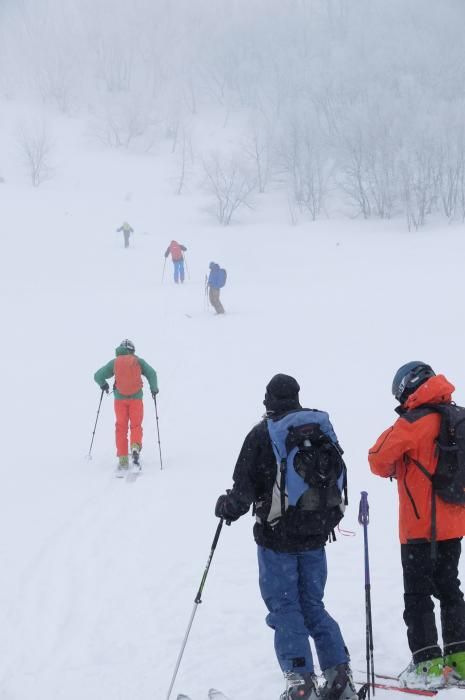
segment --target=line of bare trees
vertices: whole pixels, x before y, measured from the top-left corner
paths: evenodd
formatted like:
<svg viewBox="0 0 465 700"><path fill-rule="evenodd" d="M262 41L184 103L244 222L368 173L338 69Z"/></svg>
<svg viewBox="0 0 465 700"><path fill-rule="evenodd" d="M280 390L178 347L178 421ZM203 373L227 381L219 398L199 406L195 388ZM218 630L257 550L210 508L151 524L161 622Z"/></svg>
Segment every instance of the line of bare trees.
<svg viewBox="0 0 465 700"><path fill-rule="evenodd" d="M227 225L244 206L259 206L260 196L269 191L281 192L292 221L338 215L387 218L404 216L411 230L423 225L429 217L440 214L449 220L465 218L464 112L465 48L461 35L465 14L462 3L452 0L330 0L215 0L195 0L195 10L184 0L111 0L47 0L43 3L23 0L3 10L0 25L0 96L36 98L66 114L89 118L93 135L110 148L148 150L167 138L178 168L174 190L181 195L189 186L202 184L212 194L217 218ZM228 135L236 133L229 153L221 153L204 138L196 139L196 132L207 130L213 114ZM31 176L35 185L41 177Z"/></svg>
<svg viewBox="0 0 465 700"><path fill-rule="evenodd" d="M295 223L303 217L312 220L327 216L344 214L353 217L388 219L403 216L410 231L423 226L431 216L438 216L450 221L465 221L465 124L459 119L447 126L423 119L407 123L382 121L365 123L347 113L340 123L334 114L332 120L334 128L330 131L316 112L306 112L283 120L271 131L268 124L254 122L246 137L239 141L233 159L221 161L218 153L202 161L207 187L218 203L217 216L220 222L227 225L241 207L259 201L255 196L268 190L277 196L285 192L291 222Z"/></svg>

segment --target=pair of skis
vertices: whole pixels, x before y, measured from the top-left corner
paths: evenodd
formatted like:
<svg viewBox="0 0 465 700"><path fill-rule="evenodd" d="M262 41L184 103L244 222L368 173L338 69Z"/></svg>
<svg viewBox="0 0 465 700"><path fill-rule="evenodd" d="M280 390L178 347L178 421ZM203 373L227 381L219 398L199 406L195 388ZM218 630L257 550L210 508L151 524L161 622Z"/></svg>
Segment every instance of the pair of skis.
<svg viewBox="0 0 465 700"><path fill-rule="evenodd" d="M116 478L125 478L129 482L134 482L142 472L142 467L140 463L140 457L139 452L133 450L132 455L132 464L126 468L117 467L115 474Z"/></svg>
<svg viewBox="0 0 465 700"><path fill-rule="evenodd" d="M400 692L413 695L417 695L425 697L435 697L440 690L455 689L465 689L465 684L463 683L447 685L438 689L428 689L410 688L401 686L397 676L386 675L375 673L374 675L376 680L374 684L367 684L366 681L354 681L357 685L362 686L358 693L361 700L365 697L366 693L362 691L368 688L368 686L383 690Z"/></svg>
<svg viewBox="0 0 465 700"><path fill-rule="evenodd" d="M225 696L222 692L212 688L208 692L208 700L229 700L226 695ZM177 699L178 700L191 700L190 696L183 694L178 694Z"/></svg>
<svg viewBox="0 0 465 700"><path fill-rule="evenodd" d="M429 689L424 689L408 688L400 686L397 676L392 676L379 674L375 674L376 681L373 688L383 690L400 692L413 695L417 695L425 697L435 697L440 690L453 689L465 689L465 684L453 685L446 686L437 690ZM208 690L208 700L230 700L222 692L215 689ZM360 700L366 697L367 684L363 681L355 681L356 685L362 686L358 693ZM191 700L190 696L183 694L178 694L177 700ZM373 687L371 683L369 687Z"/></svg>

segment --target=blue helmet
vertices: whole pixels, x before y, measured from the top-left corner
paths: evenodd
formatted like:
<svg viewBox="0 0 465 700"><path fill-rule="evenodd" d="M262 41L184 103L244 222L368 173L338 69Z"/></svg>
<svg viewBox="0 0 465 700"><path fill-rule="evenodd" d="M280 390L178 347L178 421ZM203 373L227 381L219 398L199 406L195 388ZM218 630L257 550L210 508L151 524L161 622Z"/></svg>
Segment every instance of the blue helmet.
<svg viewBox="0 0 465 700"><path fill-rule="evenodd" d="M420 361L412 361L405 364L398 369L394 377L392 385L392 393L397 400L402 403L422 384L429 378L436 375L430 365Z"/></svg>

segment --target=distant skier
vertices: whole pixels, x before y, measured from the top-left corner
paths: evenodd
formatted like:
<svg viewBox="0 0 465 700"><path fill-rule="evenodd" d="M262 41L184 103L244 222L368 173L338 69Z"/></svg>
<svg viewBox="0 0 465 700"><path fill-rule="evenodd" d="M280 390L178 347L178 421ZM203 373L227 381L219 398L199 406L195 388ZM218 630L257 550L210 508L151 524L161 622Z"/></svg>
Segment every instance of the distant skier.
<svg viewBox="0 0 465 700"><path fill-rule="evenodd" d="M135 355L135 347L132 341L125 338L115 350L116 358L112 360L95 372L94 378L98 385L108 394L109 386L106 380L114 376L114 406L116 418L115 433L119 473L127 470L129 465L128 430L130 425L130 445L133 462L139 465L139 455L142 448L143 390L142 374L148 381L152 396L155 397L158 392L157 375L155 371L147 362Z"/></svg>
<svg viewBox="0 0 465 700"><path fill-rule="evenodd" d="M425 474L434 475L438 464L437 442L441 421L440 414L428 406L450 404L454 387L443 375L436 375L430 366L420 361L413 361L402 366L395 374L392 386L392 393L400 404L395 410L401 417L382 434L369 452L368 458L372 472L384 478L396 478L399 498L399 528L404 587L404 616L412 661L399 678L403 685L415 688L435 688L443 686L446 675L449 681L465 681L465 603L458 576L458 569L461 550L461 539L465 534L465 507L444 501L432 491L432 480ZM432 596L440 601L443 649L439 646L434 607ZM436 543L436 553L432 547L432 538Z"/></svg>
<svg viewBox="0 0 465 700"><path fill-rule="evenodd" d="M129 225L129 223L125 221L120 228L117 229L117 232L123 232L124 242L124 247L128 249L129 245L130 235L134 232L133 228Z"/></svg>
<svg viewBox="0 0 465 700"><path fill-rule="evenodd" d="M322 495L319 488L313 488L311 498L319 503L318 510L312 509L309 501L302 505L301 499L291 508L289 499L280 498L284 491L282 463L292 424L305 428L309 422L325 434L329 450L342 462L340 449L327 413L302 409L299 400L299 385L293 377L277 373L267 385L264 403L267 415L246 436L234 470L232 490L219 497L215 510L216 516L233 522L246 513L253 502L256 519L254 537L258 547L259 583L262 597L269 611L266 622L274 631L274 643L278 661L287 681L286 691L281 695L281 700L319 700L320 692L317 686L309 637L313 637L320 666L327 681L320 696L329 700L357 700L349 665L349 656L338 624L325 609L323 600L327 573L325 546L329 534L342 517L342 494L334 485ZM308 485L304 491L309 494Z"/></svg>
<svg viewBox="0 0 465 700"><path fill-rule="evenodd" d="M173 239L164 254L165 259L171 254L173 264L174 280L175 284L183 283L185 278L184 265L184 252L188 249L184 246Z"/></svg>
<svg viewBox="0 0 465 700"><path fill-rule="evenodd" d="M220 289L226 285L227 272L215 262L210 262L209 267L210 272L208 277L207 284L210 302L217 314L224 314L225 312L224 308L220 300Z"/></svg>

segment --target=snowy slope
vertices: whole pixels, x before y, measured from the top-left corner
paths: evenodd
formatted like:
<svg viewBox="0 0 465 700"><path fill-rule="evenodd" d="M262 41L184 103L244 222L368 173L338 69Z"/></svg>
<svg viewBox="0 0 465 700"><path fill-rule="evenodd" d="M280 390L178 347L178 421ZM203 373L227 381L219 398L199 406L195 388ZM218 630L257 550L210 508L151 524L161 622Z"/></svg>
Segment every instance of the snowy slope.
<svg viewBox="0 0 465 700"><path fill-rule="evenodd" d="M397 673L409 660L402 618L402 585L397 535L395 486L368 474L366 450L394 417L389 384L398 365L413 358L424 359L458 383L457 401L465 402L465 380L462 369L463 332L457 312L462 296L463 227L432 229L408 235L403 223L328 221L292 228L275 211L271 192L242 224L223 229L213 225L201 196L176 197L169 182L169 160L82 150L79 143L72 163L63 163L59 176L36 191L28 188L17 174L2 185L3 252L0 278L3 340L1 344L4 444L0 498L0 699L5 700L157 700L165 697L217 523L212 511L218 494L229 486L235 459L245 434L261 415L265 384L276 371L294 374L302 386L302 404L328 410L347 456L351 504L343 525L355 533L328 547L329 571L326 605L340 623L356 668L364 668L364 602L362 532L356 521L360 489L368 490L371 509L370 542L377 670ZM250 516L223 531L174 690L202 700L211 685L240 700L277 697L283 686L258 589ZM153 402L145 395L144 475L133 485L114 479L113 412L111 399L105 396L91 460L86 460L99 397L92 373L112 357L114 348L124 336L133 339L138 353L158 370L160 387L159 407L164 470L159 469ZM226 317L215 317L204 305L204 275L212 258L228 268L228 284L223 293ZM173 236L187 246L190 277L182 288L172 284L169 263L162 284L163 252ZM137 232L128 251L115 231L126 218Z"/></svg>

